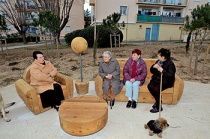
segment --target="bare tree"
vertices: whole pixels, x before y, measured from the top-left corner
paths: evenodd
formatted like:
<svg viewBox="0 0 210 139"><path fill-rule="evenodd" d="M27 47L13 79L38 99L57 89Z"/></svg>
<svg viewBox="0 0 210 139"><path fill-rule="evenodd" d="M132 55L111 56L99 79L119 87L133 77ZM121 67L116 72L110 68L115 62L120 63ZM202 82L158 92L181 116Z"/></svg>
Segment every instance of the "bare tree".
<svg viewBox="0 0 210 139"><path fill-rule="evenodd" d="M1 8L3 13L5 16L6 21L10 23L10 24L14 26L14 27L22 37L24 43L27 43L26 38L26 31L28 30L30 23L27 22L28 15L24 13L27 13L26 4L25 0L6 0L5 2L1 2L0 4L0 8Z"/></svg>
<svg viewBox="0 0 210 139"><path fill-rule="evenodd" d="M190 72L192 58L194 51L194 46L196 49L196 54L195 61L194 74L196 75L198 72L198 57L200 53L201 49L203 45L203 42L209 38L210 26L210 20L209 16L210 12L210 6L207 2L207 4L199 6L196 7L198 8L193 9L193 11L191 13L191 17L190 19L187 15L186 20L186 22L184 26L186 31L188 31L192 32L193 40L191 44L192 48L191 53L188 73L190 73L189 70ZM206 61L203 62L206 63ZM197 45L196 43L197 41Z"/></svg>
<svg viewBox="0 0 210 139"><path fill-rule="evenodd" d="M59 28L56 33L57 39L60 44L60 34L64 27L65 27L69 20L70 15L70 11L72 7L74 0L32 0L37 8L39 9L39 12L46 11L50 11L56 15L59 22Z"/></svg>

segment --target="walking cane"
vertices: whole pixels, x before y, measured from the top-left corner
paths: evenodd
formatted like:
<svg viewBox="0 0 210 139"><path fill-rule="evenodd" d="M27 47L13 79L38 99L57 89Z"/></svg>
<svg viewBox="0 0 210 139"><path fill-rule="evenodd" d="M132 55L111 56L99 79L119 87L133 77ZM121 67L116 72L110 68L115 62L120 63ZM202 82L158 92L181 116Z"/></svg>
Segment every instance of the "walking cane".
<svg viewBox="0 0 210 139"><path fill-rule="evenodd" d="M159 106L159 119L161 116L161 98L162 86L162 73L161 71L161 75L160 86L160 93Z"/></svg>

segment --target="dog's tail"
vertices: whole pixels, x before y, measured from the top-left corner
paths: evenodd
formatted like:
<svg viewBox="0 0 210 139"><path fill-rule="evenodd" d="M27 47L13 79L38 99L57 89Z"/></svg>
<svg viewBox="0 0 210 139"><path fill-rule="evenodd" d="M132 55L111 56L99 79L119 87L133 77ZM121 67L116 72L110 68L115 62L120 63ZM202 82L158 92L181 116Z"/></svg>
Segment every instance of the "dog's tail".
<svg viewBox="0 0 210 139"><path fill-rule="evenodd" d="M15 102L10 102L12 103L9 103L5 105L4 104L4 108L7 108L15 104Z"/></svg>
<svg viewBox="0 0 210 139"><path fill-rule="evenodd" d="M144 128L147 129L148 129L148 125L146 124L144 124Z"/></svg>

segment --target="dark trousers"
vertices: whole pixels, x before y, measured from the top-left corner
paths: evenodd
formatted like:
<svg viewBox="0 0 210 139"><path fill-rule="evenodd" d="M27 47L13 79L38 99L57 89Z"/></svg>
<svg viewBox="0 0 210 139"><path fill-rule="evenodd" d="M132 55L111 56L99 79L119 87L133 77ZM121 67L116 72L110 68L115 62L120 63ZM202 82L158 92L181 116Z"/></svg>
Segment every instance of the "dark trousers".
<svg viewBox="0 0 210 139"><path fill-rule="evenodd" d="M49 107L49 106L53 107L57 105L59 106L61 104L61 100L64 100L63 92L61 86L58 84L54 84L54 90L48 90L40 94L40 96L43 108Z"/></svg>
<svg viewBox="0 0 210 139"><path fill-rule="evenodd" d="M156 103L155 101L156 104L156 108L159 109L160 102L159 104L160 100L160 84L161 83L157 82L151 80L147 87L148 87L149 90L151 94L155 99ZM162 91L168 88L170 87L167 85L163 85L162 83Z"/></svg>

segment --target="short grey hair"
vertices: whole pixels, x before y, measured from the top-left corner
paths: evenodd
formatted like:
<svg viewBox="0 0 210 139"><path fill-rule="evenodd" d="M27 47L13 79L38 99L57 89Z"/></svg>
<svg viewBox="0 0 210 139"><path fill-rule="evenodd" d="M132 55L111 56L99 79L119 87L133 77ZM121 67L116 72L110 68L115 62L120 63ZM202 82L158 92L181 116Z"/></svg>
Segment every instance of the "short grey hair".
<svg viewBox="0 0 210 139"><path fill-rule="evenodd" d="M111 58L112 57L112 53L110 51L107 51L103 52L102 56L109 56Z"/></svg>

